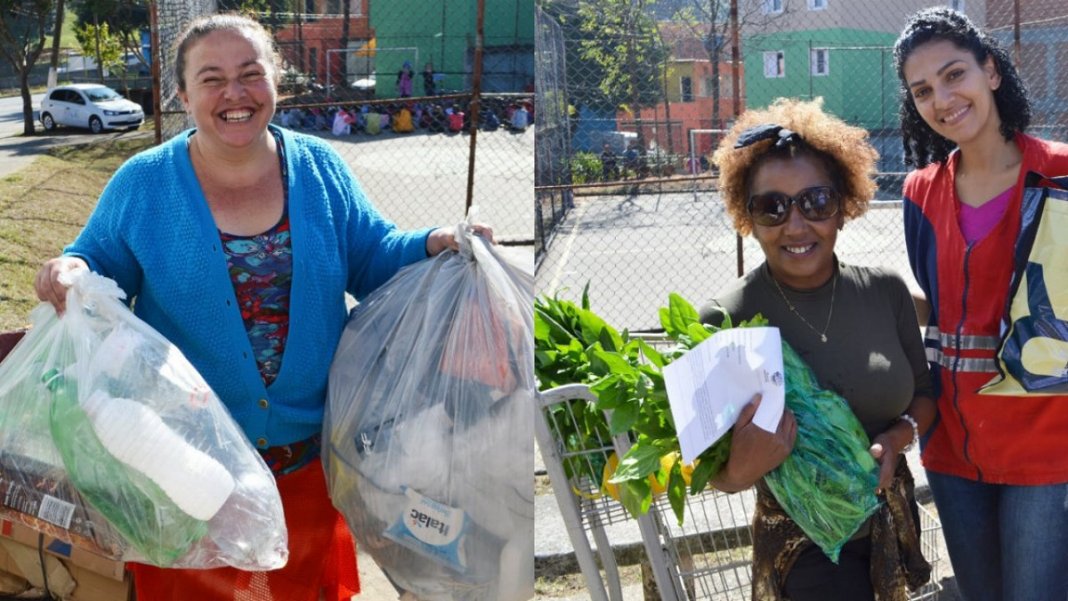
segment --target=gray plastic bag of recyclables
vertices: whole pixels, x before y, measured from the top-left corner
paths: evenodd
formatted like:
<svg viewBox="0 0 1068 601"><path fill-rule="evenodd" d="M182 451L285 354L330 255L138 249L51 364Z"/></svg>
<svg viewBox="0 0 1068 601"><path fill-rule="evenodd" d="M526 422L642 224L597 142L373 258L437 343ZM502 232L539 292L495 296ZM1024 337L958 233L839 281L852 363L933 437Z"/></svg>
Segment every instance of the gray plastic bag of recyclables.
<svg viewBox="0 0 1068 601"><path fill-rule="evenodd" d="M529 429L534 416L533 333L533 275L529 257L490 245L461 226L461 248L407 267L355 308L341 339L331 368L324 431L324 455L331 497L362 547L398 586L428 601L515 601L533 598L533 438Z"/></svg>

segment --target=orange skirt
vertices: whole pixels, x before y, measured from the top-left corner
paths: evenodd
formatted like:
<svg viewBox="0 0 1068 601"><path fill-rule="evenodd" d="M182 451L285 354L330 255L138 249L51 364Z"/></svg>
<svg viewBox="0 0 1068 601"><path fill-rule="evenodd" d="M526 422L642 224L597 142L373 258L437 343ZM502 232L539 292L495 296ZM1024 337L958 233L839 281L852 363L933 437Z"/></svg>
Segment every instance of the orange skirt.
<svg viewBox="0 0 1068 601"><path fill-rule="evenodd" d="M359 592L359 585L354 542L343 518L332 505L328 496L324 472L320 460L315 460L292 473L277 477L288 531L289 559L285 568L264 572L250 572L227 567L207 570L165 569L139 564L127 564L132 573L138 601L317 601L347 601Z"/></svg>

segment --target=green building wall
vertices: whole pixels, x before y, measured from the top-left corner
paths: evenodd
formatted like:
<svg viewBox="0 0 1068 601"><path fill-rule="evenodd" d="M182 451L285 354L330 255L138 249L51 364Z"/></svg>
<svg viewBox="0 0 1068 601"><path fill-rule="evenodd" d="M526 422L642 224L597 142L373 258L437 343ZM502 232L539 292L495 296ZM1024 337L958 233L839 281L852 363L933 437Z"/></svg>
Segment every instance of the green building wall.
<svg viewBox="0 0 1068 601"><path fill-rule="evenodd" d="M473 52L477 22L477 2L470 0L370 0L369 22L375 33L376 45L377 97L396 96L396 75L406 60L411 62L414 73L413 93L418 96L424 93L422 75L426 62L431 62L435 71L444 76L437 84L439 93L462 91L468 87L469 51ZM487 55L494 54L494 48L519 46L524 48L529 58L531 77L533 72L534 18L534 0L485 0L483 45ZM390 50L412 47L417 50Z"/></svg>
<svg viewBox="0 0 1068 601"><path fill-rule="evenodd" d="M748 37L743 43L747 108L765 107L778 97L793 97L807 99L822 96L826 110L853 124L872 130L898 128L898 87L896 74L893 68L892 49L896 34L847 29L824 29L781 33ZM783 51L785 62L784 77L766 78L764 68L764 52ZM822 76L812 75L811 49L828 48L829 73Z"/></svg>

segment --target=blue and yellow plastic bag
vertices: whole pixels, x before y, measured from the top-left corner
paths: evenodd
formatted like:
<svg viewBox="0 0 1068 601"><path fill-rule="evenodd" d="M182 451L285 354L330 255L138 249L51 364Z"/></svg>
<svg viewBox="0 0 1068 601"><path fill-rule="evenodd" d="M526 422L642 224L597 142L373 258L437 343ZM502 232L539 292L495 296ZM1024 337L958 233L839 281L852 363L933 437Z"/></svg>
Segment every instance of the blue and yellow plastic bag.
<svg viewBox="0 0 1068 601"><path fill-rule="evenodd" d="M1032 172L1026 177L1021 209L1021 228L1016 241L1014 256L1014 269L1005 315L1002 321L1002 335L995 361L999 374L981 389L982 394L1009 395L1068 395L1068 177L1050 178Z"/></svg>

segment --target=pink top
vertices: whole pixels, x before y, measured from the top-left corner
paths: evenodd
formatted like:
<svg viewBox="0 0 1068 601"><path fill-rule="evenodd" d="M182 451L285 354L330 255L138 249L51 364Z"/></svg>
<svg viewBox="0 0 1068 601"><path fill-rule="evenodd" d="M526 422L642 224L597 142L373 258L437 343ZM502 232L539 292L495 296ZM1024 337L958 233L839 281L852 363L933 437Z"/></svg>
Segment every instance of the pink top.
<svg viewBox="0 0 1068 601"><path fill-rule="evenodd" d="M960 203L960 210L958 214L958 224L967 243L971 244L978 241L987 235L1003 217L1016 187L1013 186L978 207L973 207L964 203Z"/></svg>

